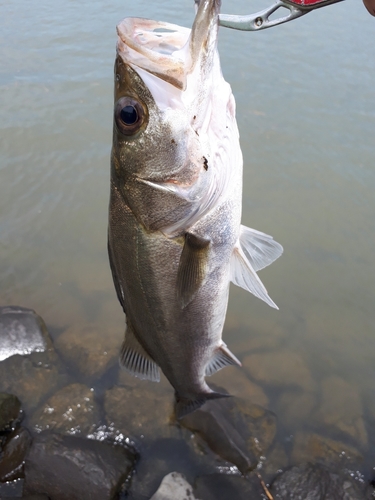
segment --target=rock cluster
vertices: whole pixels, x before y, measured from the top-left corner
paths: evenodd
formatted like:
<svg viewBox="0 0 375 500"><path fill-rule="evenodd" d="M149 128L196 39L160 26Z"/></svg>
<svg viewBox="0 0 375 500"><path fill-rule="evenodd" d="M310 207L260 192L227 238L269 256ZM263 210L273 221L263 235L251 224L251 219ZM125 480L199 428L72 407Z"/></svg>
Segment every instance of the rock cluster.
<svg viewBox="0 0 375 500"><path fill-rule="evenodd" d="M255 338L243 360L244 369L230 367L214 375L209 384L217 390L230 393L234 397L211 401L178 422L174 417L172 388L164 378L157 384L141 381L119 370L117 359L123 333L108 331L108 338L93 324L68 327L52 342L43 320L33 311L18 307L0 307L0 499L21 498L32 500L123 500L129 495L134 500L194 500L263 499L356 500L373 498L373 490L358 471L369 442L360 397L352 385L337 376L326 376L318 387L301 355L284 349L280 330L274 334L275 342ZM283 433L290 432L290 440L280 439L280 420L268 407L271 395L277 415L281 416ZM324 426L326 434L319 431Z"/></svg>

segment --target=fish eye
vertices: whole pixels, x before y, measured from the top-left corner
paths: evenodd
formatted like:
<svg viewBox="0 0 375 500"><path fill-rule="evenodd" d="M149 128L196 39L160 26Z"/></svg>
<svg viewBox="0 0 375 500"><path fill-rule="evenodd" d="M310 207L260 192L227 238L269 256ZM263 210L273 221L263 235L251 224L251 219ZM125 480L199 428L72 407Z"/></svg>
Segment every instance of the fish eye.
<svg viewBox="0 0 375 500"><path fill-rule="evenodd" d="M147 115L142 104L134 98L126 96L119 99L115 106L115 119L117 127L122 134L129 136L135 135L147 121Z"/></svg>

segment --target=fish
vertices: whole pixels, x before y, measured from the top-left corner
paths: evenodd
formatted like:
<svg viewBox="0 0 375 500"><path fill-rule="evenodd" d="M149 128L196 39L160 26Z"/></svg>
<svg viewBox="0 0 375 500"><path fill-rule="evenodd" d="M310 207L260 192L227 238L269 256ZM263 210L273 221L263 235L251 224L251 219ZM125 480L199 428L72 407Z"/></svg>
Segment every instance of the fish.
<svg viewBox="0 0 375 500"><path fill-rule="evenodd" d="M175 390L175 413L178 420L203 405L206 401L229 396L212 390L205 378L228 365L242 365L221 338L227 309L230 282L243 288L277 309L256 273L282 255L283 247L269 235L241 225L242 193L242 155L236 118L235 102L230 85L223 79L217 45L220 5L220 0L196 0L196 15L191 29L169 23L139 18L126 18L117 25L117 46L115 70L113 144L111 158L108 246L109 260L116 292L126 317L125 339L121 349L120 362L124 369L139 378L158 382L161 370Z"/></svg>

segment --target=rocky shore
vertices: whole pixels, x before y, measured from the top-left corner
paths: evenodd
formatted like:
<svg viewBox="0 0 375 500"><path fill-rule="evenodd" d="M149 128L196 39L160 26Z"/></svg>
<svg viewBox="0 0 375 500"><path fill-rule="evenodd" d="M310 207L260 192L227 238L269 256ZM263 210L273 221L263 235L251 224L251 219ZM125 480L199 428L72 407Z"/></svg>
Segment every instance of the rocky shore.
<svg viewBox="0 0 375 500"><path fill-rule="evenodd" d="M255 499L368 500L374 497L374 487L362 476L361 465L369 446L366 426L361 413L361 402L354 388L337 376L327 377L319 390L302 359L296 354L278 349L265 353L254 344L243 360L244 370L231 367L214 374L211 385L235 397L211 401L178 423L173 416L173 391L164 379L159 385L140 381L119 370L117 358L122 336L107 335L94 324L77 325L64 330L52 340L42 319L33 310L12 306L0 308L0 499L21 498L32 500L105 500L129 498L135 500L244 500ZM290 417L282 425L292 434L289 440L281 439L280 423L274 413L268 409L268 393L283 388L277 407ZM308 420L308 425L302 427L298 419Z"/></svg>

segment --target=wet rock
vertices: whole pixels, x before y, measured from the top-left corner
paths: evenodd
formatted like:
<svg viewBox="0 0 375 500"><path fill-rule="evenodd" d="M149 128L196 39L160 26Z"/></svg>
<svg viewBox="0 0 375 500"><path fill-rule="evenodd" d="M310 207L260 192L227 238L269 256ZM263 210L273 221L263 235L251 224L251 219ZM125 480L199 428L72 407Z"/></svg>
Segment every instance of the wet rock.
<svg viewBox="0 0 375 500"><path fill-rule="evenodd" d="M286 500L359 500L364 497L364 492L362 488L349 477L339 472L332 472L327 468L320 464L306 464L298 467L296 466L277 477L273 483L270 489L275 499Z"/></svg>
<svg viewBox="0 0 375 500"><path fill-rule="evenodd" d="M102 377L105 372L118 363L118 358L123 338L123 333L117 328L104 328L97 324L84 324L82 325L75 325L69 328L61 334L55 342L56 349L61 355L65 362L79 372L82 377L86 380L93 380Z"/></svg>
<svg viewBox="0 0 375 500"><path fill-rule="evenodd" d="M172 472L163 478L159 488L151 498L150 500L198 500L194 495L192 486L187 482L185 477L181 474L177 472Z"/></svg>
<svg viewBox="0 0 375 500"><path fill-rule="evenodd" d="M19 398L26 412L36 407L43 397L54 390L58 385L59 371L58 358L54 350L43 320L32 310L16 307L1 308L0 319L0 347L4 344L6 348L2 347L3 359L0 363L0 391L11 393ZM5 351L9 355L4 359Z"/></svg>
<svg viewBox="0 0 375 500"><path fill-rule="evenodd" d="M22 500L51 500L45 495L28 495L26 496L21 496ZM1 500L14 500L15 497L6 497L0 496ZM19 498L18 496L17 498Z"/></svg>
<svg viewBox="0 0 375 500"><path fill-rule="evenodd" d="M226 460L236 465L240 471L244 474L252 470L257 466L258 460L254 452L248 448L244 439L234 426L232 422L224 415L220 407L214 401L210 401L202 408L182 419L181 423L189 429L197 433L210 447L213 451Z"/></svg>
<svg viewBox="0 0 375 500"><path fill-rule="evenodd" d="M132 498L146 500L150 499L157 490L164 477L173 469L178 471L188 477L192 470L201 470L203 474L213 470L213 467L207 466L205 460L193 452L187 439L174 439L166 438L153 441L148 445L143 441L141 444L140 460L137 464L137 471L132 480L131 490Z"/></svg>
<svg viewBox="0 0 375 500"><path fill-rule="evenodd" d="M198 410L188 415L181 420L181 424L199 435L210 447L216 453L221 457L237 466L241 472L245 473L255 468L261 455L265 454L274 440L276 429L276 418L273 413L261 407L237 398L227 398L209 401Z"/></svg>
<svg viewBox="0 0 375 500"><path fill-rule="evenodd" d="M274 477L289 466L289 459L287 454L285 450L282 445L277 441L274 446L268 451L266 456L262 457L261 466L259 469L265 482L269 483Z"/></svg>
<svg viewBox="0 0 375 500"><path fill-rule="evenodd" d="M21 410L21 403L17 397L11 394L5 393L0 393L0 433L7 432L14 429L16 425L21 419L22 415Z"/></svg>
<svg viewBox="0 0 375 500"><path fill-rule="evenodd" d="M26 458L25 469L25 482L24 491L28 494L36 494L42 492L54 500L80 500L87 498L94 500L112 500L132 471L136 458L133 452L121 446L82 438L74 436L63 436L48 432L43 432L35 438L32 446Z"/></svg>
<svg viewBox="0 0 375 500"><path fill-rule="evenodd" d="M313 417L324 427L331 427L333 431L338 431L344 435L348 436L364 447L367 445L368 441L367 431L364 423L362 402L357 387L349 383L337 376L332 376L325 379L322 383L322 402L320 407Z"/></svg>
<svg viewBox="0 0 375 500"><path fill-rule="evenodd" d="M4 500L8 498L18 498L22 497L23 491L24 478L11 481L5 482L4 483L0 482L0 500Z"/></svg>
<svg viewBox="0 0 375 500"><path fill-rule="evenodd" d="M198 477L195 483L195 496L201 500L226 500L230 499L237 500L244 500L261 499L264 492L257 477L252 474L251 476L247 478L238 476L221 474L211 474L199 477Z"/></svg>
<svg viewBox="0 0 375 500"><path fill-rule="evenodd" d="M282 351L247 355L242 361L243 367L250 375L253 378L260 383L278 388L288 386L298 387L308 392L315 391L315 384L312 378L310 371L301 356L293 352L284 350Z"/></svg>
<svg viewBox="0 0 375 500"><path fill-rule="evenodd" d="M33 310L17 306L9 306L5 307L0 307L0 362L14 355L18 354L23 355L35 352L42 352L51 347L51 342L44 322L41 317L37 314Z"/></svg>
<svg viewBox="0 0 375 500"><path fill-rule="evenodd" d="M225 388L227 392L233 396L238 396L260 406L267 407L269 402L267 397L262 388L250 380L249 379L243 369L234 366L230 366L217 372L209 379L209 383L214 382L215 384Z"/></svg>
<svg viewBox="0 0 375 500"><path fill-rule="evenodd" d="M39 407L29 420L29 426L38 432L45 430L52 430L59 433L75 435L80 434L86 436L94 431L100 419L100 412L97 404L94 399L94 391L83 384L75 383L67 386L58 391Z"/></svg>
<svg viewBox="0 0 375 500"><path fill-rule="evenodd" d="M242 356L259 351L274 351L281 348L286 337L286 333L280 326L280 325L269 320L257 318L251 328L246 324L239 327L227 334L230 339L230 347L237 353L241 353Z"/></svg>
<svg viewBox="0 0 375 500"><path fill-rule="evenodd" d="M28 431L21 427L9 435L0 455L0 481L8 481L21 477L22 469L25 456L31 444L31 437Z"/></svg>
<svg viewBox="0 0 375 500"><path fill-rule="evenodd" d="M281 394L278 401L276 413L280 421L282 421L284 426L292 432L304 422L311 417L313 410L316 406L317 402L317 398L315 393L307 392L302 392L298 389L293 391L286 391Z"/></svg>
<svg viewBox="0 0 375 500"><path fill-rule="evenodd" d="M171 422L171 418L173 414L173 394L171 389L164 393L163 387L157 384L133 378L134 387L114 387L106 392L104 398L104 408L108 425L112 425L126 435L130 435L136 438L142 437L155 439L159 437L176 437L178 430Z"/></svg>
<svg viewBox="0 0 375 500"><path fill-rule="evenodd" d="M344 443L313 433L297 432L294 438L294 444L291 457L292 463L298 463L311 461L321 463L329 466L334 465L341 468L357 466L363 461L362 455L354 448Z"/></svg>
<svg viewBox="0 0 375 500"><path fill-rule="evenodd" d="M0 390L6 392L15 394L21 401L26 414L38 406L41 400L56 389L59 383L59 373L56 354L51 351L47 351L42 353L35 353L25 356L16 355L0 362Z"/></svg>

